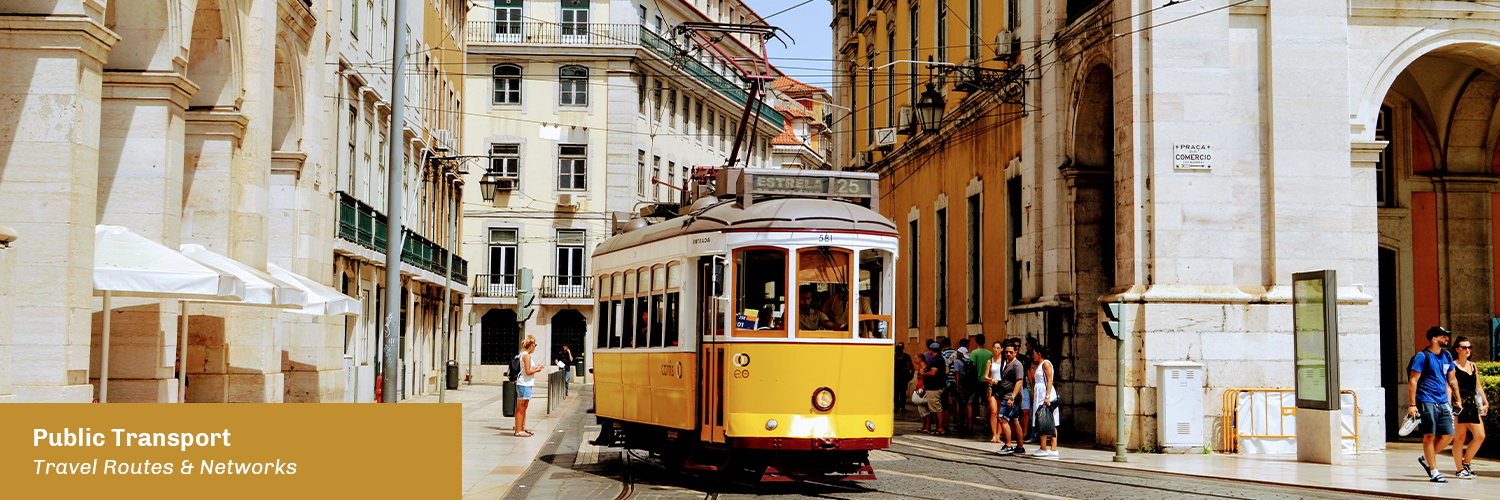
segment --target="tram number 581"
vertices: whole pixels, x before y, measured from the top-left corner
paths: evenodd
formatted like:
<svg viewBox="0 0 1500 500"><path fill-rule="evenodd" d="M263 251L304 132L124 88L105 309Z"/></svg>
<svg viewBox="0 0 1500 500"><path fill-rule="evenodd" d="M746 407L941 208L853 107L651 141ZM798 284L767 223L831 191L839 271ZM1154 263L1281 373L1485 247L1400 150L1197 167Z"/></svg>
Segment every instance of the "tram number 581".
<svg viewBox="0 0 1500 500"><path fill-rule="evenodd" d="M732 371L732 376L737 379L746 379L750 378L750 371L747 369L738 369Z"/></svg>
<svg viewBox="0 0 1500 500"><path fill-rule="evenodd" d="M829 243L833 241L833 235L824 233L826 234L819 234L816 240L820 243Z"/></svg>

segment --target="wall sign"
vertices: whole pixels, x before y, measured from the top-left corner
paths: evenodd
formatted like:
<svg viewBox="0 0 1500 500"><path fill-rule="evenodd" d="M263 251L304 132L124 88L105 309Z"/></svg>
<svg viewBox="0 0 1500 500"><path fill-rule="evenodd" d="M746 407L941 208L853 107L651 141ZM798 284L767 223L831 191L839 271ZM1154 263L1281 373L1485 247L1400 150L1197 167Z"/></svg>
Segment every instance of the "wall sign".
<svg viewBox="0 0 1500 500"><path fill-rule="evenodd" d="M1175 170L1208 170L1212 168L1212 158L1211 145L1206 143L1198 143L1194 144L1173 144L1174 152L1173 165Z"/></svg>

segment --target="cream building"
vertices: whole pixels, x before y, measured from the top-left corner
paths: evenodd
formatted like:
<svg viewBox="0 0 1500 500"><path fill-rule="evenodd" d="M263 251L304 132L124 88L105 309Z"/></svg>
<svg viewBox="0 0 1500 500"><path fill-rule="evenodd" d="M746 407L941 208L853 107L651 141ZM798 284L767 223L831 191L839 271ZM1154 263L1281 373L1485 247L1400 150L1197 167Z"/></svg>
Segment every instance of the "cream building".
<svg viewBox="0 0 1500 500"><path fill-rule="evenodd" d="M832 153L832 132L824 118L831 97L826 90L783 76L773 82L778 104L777 108L786 120L782 133L772 139L771 165L786 168L831 169L828 159Z"/></svg>
<svg viewBox="0 0 1500 500"><path fill-rule="evenodd" d="M1206 365L1202 429L1205 445L1219 446L1224 416L1220 397L1227 388L1293 387L1291 273L1330 268L1338 273L1341 387L1358 396L1358 446L1364 450L1381 449L1406 403L1405 368L1428 326L1443 325L1474 340L1477 357L1494 356L1489 319L1500 316L1495 231L1500 212L1495 111L1500 58L1500 10L1472 3L1431 1L1315 0L1190 1L1022 0L1003 2L945 2L954 11L945 24L931 15L932 2L835 0L837 48L854 47L877 60L926 59L934 46L959 46L938 60L962 65L1007 56L1029 69L1025 113L1012 133L1020 148L1006 157L960 156L950 161L982 163L998 176L978 179L987 195L985 207L1006 222L983 233L982 244L1005 251L983 262L985 270L1001 268L1000 300L984 310L986 319L1002 315L1005 335L1036 338L1056 353L1065 428L1113 444L1114 342L1098 332L1099 301L1125 300L1131 330L1126 361L1128 447L1159 443L1156 365L1189 360ZM855 89L838 100L876 113L855 115L858 132L842 138L841 154L880 169L885 158L909 154L935 159L947 146L915 140L930 152L867 152L864 127L900 126L898 113L883 112L891 95L900 102L921 91L902 77L928 74L925 64L899 68L889 92L878 87L887 80L850 67ZM957 193L883 191L906 201L881 204L893 219L909 217L929 228L939 199ZM1208 168L1188 168L1173 156L1178 145L1209 145L1213 156ZM915 20L923 49L906 55L909 31L887 34L878 19ZM936 334L926 300L915 303L914 335ZM950 107L971 97L950 81L939 87ZM921 252L903 254L927 271L936 259L925 244ZM856 39L867 19L876 31ZM967 125L944 122L948 132ZM949 42L931 41L936 30Z"/></svg>
<svg viewBox="0 0 1500 500"><path fill-rule="evenodd" d="M10 76L0 80L0 96L13 104L0 143L0 222L16 233L0 259L0 320L9 324L0 343L0 397L23 402L87 402L95 397L101 362L101 304L92 292L93 225L117 223L168 247L194 243L264 271L269 263L350 292L336 277L344 134L343 101L335 98L348 81L332 60L381 61L378 44L361 47L341 45L356 13L342 9L351 2L287 0L168 0L132 1L66 0L57 2L7 2L0 6L0 59ZM345 401L355 388L345 374L347 320L248 307L188 304L187 400L191 402L296 402ZM109 401L114 402L170 402L179 399L175 370L182 304L171 299L118 299L113 303ZM453 200L457 188L450 183L423 183L413 168L411 212L442 206L440 190ZM455 33L462 2L418 5L415 20L447 11L449 33ZM429 222L411 229L428 240L441 238L441 223ZM371 2L352 2L374 21ZM430 142L431 131L418 125L415 134ZM428 253L413 258L432 268Z"/></svg>
<svg viewBox="0 0 1500 500"><path fill-rule="evenodd" d="M518 269L532 270L537 312L525 322L524 333L539 338L538 351L550 357L567 344L576 357L592 355L594 314L589 259L593 247L612 234L611 221L623 221L656 203L671 205L694 168L723 166L744 107L743 87L730 69L706 56L677 58L672 27L686 21L740 22L757 16L741 2L584 0L501 0L471 11L466 31L468 57L463 154L482 157L484 167L469 169L464 196L464 255L473 265L471 309L479 319L472 332L473 376L478 381L499 381L523 334L515 316ZM782 131L783 119L768 99L749 129L755 143L742 145L741 164L768 165L769 139ZM736 56L749 55L747 44L738 40L728 47Z"/></svg>

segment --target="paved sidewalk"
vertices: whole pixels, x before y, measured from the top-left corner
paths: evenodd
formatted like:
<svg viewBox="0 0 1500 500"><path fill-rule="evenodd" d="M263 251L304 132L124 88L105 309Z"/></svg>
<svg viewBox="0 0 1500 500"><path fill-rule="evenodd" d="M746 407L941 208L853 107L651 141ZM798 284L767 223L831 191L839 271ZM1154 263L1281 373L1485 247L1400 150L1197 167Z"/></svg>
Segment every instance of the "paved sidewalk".
<svg viewBox="0 0 1500 500"><path fill-rule="evenodd" d="M1500 498L1500 461L1476 458L1472 464L1478 479L1461 479L1454 477L1453 458L1443 453L1436 461L1449 481L1445 484L1430 483L1415 459L1421 452L1420 443L1389 443L1387 451L1346 455L1344 464L1338 466L1298 463L1294 454L1150 454L1130 453L1128 463L1113 463L1114 451L1061 446L1059 461L1204 477L1301 486L1351 492L1373 493L1415 498L1471 499L1475 500ZM931 443L989 453L999 450L1000 445L976 438L933 436L913 432L903 437ZM1049 460L1017 456L1014 460ZM1029 444L1027 450L1036 450L1036 444Z"/></svg>
<svg viewBox="0 0 1500 500"><path fill-rule="evenodd" d="M528 438L514 437L514 419L503 415L502 385L485 384L461 385L459 390L447 391L446 401L463 405L462 458L462 489L465 498L501 498L512 487L559 431L558 426L574 405L587 404L592 398L580 397L587 393L585 385L573 384L567 401L550 415L546 413L547 401L545 390L539 391L532 400L528 413L527 428L536 435ZM407 399L401 403L437 403L439 397L435 393Z"/></svg>

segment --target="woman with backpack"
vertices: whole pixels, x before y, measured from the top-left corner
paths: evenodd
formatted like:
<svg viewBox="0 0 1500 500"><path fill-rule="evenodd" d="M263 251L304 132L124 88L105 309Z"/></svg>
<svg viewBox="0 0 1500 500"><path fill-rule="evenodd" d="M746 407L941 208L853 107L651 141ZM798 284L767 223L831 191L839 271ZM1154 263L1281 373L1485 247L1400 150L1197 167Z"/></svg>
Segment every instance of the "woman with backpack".
<svg viewBox="0 0 1500 500"><path fill-rule="evenodd" d="M526 414L535 384L534 375L542 371L545 366L533 355L538 343L533 335L528 335L522 343L522 352L520 356L520 374L516 377L517 393L518 391L515 412L515 437L529 437L535 434L525 429Z"/></svg>

